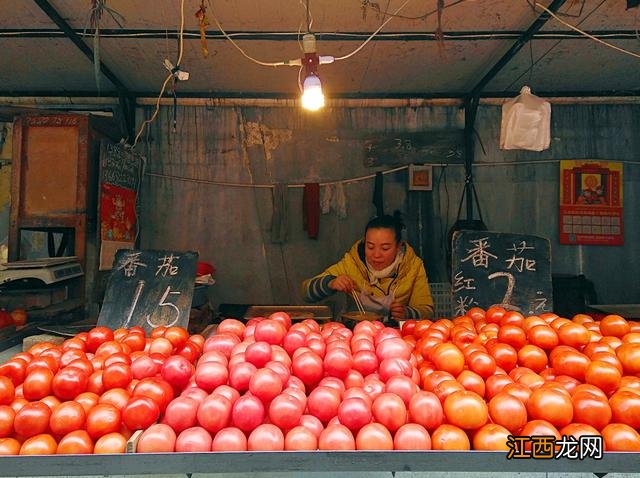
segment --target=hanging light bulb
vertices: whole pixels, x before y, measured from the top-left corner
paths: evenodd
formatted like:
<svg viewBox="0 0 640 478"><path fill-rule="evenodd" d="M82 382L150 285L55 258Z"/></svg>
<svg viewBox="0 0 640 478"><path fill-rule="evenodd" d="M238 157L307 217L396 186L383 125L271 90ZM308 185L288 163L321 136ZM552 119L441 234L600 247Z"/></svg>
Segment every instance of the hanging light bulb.
<svg viewBox="0 0 640 478"><path fill-rule="evenodd" d="M317 75L312 73L306 77L303 83L303 93L301 99L303 108L312 111L316 111L325 106L325 100L320 79Z"/></svg>

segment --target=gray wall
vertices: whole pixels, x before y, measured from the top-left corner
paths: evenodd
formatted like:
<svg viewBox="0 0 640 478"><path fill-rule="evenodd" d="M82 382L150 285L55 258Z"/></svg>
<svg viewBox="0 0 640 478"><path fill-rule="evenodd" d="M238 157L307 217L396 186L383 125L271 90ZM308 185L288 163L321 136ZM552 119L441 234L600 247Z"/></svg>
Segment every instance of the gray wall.
<svg viewBox="0 0 640 478"><path fill-rule="evenodd" d="M178 108L176 133L172 131L172 109L164 106L144 137L148 139L146 172L141 191L141 247L199 251L201 260L212 262L217 267L217 284L210 289L213 303L301 304L300 282L340 258L346 249L359 237L368 219L376 213L372 202L373 178L344 184L348 218L342 219L333 212L321 216L319 240L309 239L302 228L302 187L288 187L288 239L282 244L271 242L272 188L240 186L248 184L269 185L280 182L292 185L357 178L393 168L393 164L372 168L365 165L363 137L437 129L462 127L462 112L455 106L328 108L316 116L292 107L188 106ZM481 106L476 125L484 149L477 143L475 178L484 218L490 230L541 235L552 241L553 273L584 274L595 283L600 303L640 303L640 289L636 277L640 264L640 223L636 212L640 191L640 136L637 132L640 116L640 105L552 105L552 147L541 153L499 150L500 106ZM559 246L558 238L559 159L594 159L628 161L624 168L625 245L621 247ZM385 175L385 210L401 209L407 216L409 241L424 257L432 282L446 282L445 256L442 237L455 220L463 179L462 165L451 163L446 168L434 166L434 192L406 192L407 170ZM139 110L140 119L150 117L151 107ZM517 161L518 165L499 164Z"/></svg>

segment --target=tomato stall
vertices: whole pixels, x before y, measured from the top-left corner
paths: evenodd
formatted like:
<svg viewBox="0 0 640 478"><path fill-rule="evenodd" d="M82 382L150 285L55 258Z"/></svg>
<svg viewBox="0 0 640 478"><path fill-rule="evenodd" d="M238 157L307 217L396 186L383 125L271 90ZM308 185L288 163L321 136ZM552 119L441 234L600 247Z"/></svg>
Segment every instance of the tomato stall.
<svg viewBox="0 0 640 478"><path fill-rule="evenodd" d="M321 325L309 318L293 324L285 311L243 322L225 318L208 338L177 327L157 327L147 337L140 327L112 329L98 326L65 340L61 345L42 342L14 355L0 366L0 449L1 455L29 455L28 463L23 457L3 456L2 476L50 474L143 473L227 471L451 471L476 470L480 466L503 471L570 471L610 472L630 469L640 450L640 368L640 324L611 314L598 321L584 314L569 320L550 313L530 317L495 306L485 310L476 307L463 316L433 321L406 321L400 329L385 327L379 322L361 321L352 331L336 321ZM598 438L598 447L575 458L558 455L561 443L584 446L585 438ZM536 451L532 444L509 445L515 437L550 438L556 442L547 452ZM73 466L62 455L74 455Z"/></svg>

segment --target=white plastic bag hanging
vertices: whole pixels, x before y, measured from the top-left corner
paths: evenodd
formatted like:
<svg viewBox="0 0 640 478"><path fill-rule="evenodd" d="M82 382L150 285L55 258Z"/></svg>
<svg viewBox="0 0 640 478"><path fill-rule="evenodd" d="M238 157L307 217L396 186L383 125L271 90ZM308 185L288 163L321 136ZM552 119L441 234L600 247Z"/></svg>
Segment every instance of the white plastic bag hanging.
<svg viewBox="0 0 640 478"><path fill-rule="evenodd" d="M519 96L504 103L502 107L502 115L500 145L500 149L520 149L536 151L542 151L548 148L550 144L550 126L551 112L550 103L532 94L529 87L523 86Z"/></svg>

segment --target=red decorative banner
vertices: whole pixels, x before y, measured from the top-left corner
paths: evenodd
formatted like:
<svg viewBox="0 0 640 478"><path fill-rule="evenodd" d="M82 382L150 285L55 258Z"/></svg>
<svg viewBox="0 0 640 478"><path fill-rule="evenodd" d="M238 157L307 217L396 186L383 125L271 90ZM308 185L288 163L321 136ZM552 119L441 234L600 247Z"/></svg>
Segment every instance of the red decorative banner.
<svg viewBox="0 0 640 478"><path fill-rule="evenodd" d="M135 238L136 218L135 214L136 194L134 190L124 188L106 183L102 183L101 204L101 239L104 241L122 241L134 243Z"/></svg>
<svg viewBox="0 0 640 478"><path fill-rule="evenodd" d="M565 160L560 162L560 244L606 245L622 245L624 236L623 231L623 165L619 162L574 160Z"/></svg>

